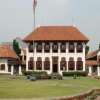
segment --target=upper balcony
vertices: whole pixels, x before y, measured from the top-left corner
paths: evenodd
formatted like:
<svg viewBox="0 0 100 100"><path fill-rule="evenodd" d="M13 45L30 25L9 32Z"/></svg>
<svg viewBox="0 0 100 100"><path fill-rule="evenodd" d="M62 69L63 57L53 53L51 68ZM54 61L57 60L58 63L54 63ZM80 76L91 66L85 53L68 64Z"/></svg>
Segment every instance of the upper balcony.
<svg viewBox="0 0 100 100"><path fill-rule="evenodd" d="M83 44L81 43L75 43L73 42L69 43L63 42L65 43L60 42L62 43L58 42L60 43L52 43L54 42L50 43L49 42L47 43L35 43L34 46L31 42L28 49L28 51L31 53L35 52L40 53L51 53L49 52L55 53L59 53L57 52L63 53L67 53L65 52L70 53L83 53Z"/></svg>

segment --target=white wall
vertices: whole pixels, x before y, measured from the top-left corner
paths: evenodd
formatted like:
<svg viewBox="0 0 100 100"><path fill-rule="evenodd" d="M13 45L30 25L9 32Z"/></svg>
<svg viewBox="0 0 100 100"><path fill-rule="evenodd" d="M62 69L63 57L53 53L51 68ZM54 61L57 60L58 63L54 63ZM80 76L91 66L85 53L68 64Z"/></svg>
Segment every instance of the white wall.
<svg viewBox="0 0 100 100"><path fill-rule="evenodd" d="M34 57L34 61L38 61L37 60L38 57L42 57L42 61L44 61L46 57L49 57L50 59L50 63L51 61L50 66L51 64L50 71L47 71L49 74L52 73L52 57L54 56L58 56L58 61L60 62L62 57L65 57L67 62L68 60L69 62L69 58L72 57L74 58L74 61L77 61L77 58L80 57L82 58L83 64L83 71L85 71L85 43L83 43L83 52L81 53L75 53L77 52L73 53L69 53L68 50L68 43L66 43L66 53L60 53L60 49L59 48L58 53L52 53L52 49L50 46L51 51L50 49L51 52L50 53L46 53L42 52L43 53L37 53L35 48L34 53L29 53L28 50L28 46L26 49L26 69L28 72L28 62L30 58L30 57ZM62 74L62 71L60 71L60 64L58 64L59 73ZM52 42L50 45L52 46ZM61 46L57 47L60 48L60 47ZM36 43L35 46L36 48ZM75 44L76 46L76 43Z"/></svg>
<svg viewBox="0 0 100 100"><path fill-rule="evenodd" d="M0 58L0 65L3 64L5 64L5 70L0 70L0 73L9 73L10 75L10 72L8 72L8 61L9 60Z"/></svg>

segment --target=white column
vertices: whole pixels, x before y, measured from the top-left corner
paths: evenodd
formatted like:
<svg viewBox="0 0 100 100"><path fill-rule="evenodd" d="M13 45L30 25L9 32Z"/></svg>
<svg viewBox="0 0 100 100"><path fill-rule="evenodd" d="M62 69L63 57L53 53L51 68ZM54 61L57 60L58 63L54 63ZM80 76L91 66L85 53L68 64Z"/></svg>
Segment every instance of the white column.
<svg viewBox="0 0 100 100"><path fill-rule="evenodd" d="M62 75L62 74L60 70L60 58L58 58L58 73Z"/></svg>
<svg viewBox="0 0 100 100"><path fill-rule="evenodd" d="M42 58L42 69L44 72L44 63L45 59Z"/></svg>
<svg viewBox="0 0 100 100"><path fill-rule="evenodd" d="M19 67L19 75L22 75L22 69L20 64Z"/></svg>
<svg viewBox="0 0 100 100"><path fill-rule="evenodd" d="M89 71L88 75L91 76L92 74L92 66L89 66Z"/></svg>
<svg viewBox="0 0 100 100"><path fill-rule="evenodd" d="M77 71L77 61L73 61L75 62L75 69L73 70Z"/></svg>
<svg viewBox="0 0 100 100"><path fill-rule="evenodd" d="M51 74L53 69L52 68L52 57L50 57L50 74Z"/></svg>
<svg viewBox="0 0 100 100"><path fill-rule="evenodd" d="M11 75L15 74L14 73L14 66L12 64L11 69Z"/></svg>
<svg viewBox="0 0 100 100"><path fill-rule="evenodd" d="M66 71L68 72L69 71L68 66L68 62L70 61L67 61L67 67Z"/></svg>
<svg viewBox="0 0 100 100"><path fill-rule="evenodd" d="M50 52L52 55L52 47L53 43L50 43Z"/></svg>
<svg viewBox="0 0 100 100"><path fill-rule="evenodd" d="M74 48L75 46L74 50L75 48L75 53L77 53L77 43L74 43Z"/></svg>
<svg viewBox="0 0 100 100"><path fill-rule="evenodd" d="M85 47L86 47L85 43L82 43L83 47L83 53L85 56Z"/></svg>
<svg viewBox="0 0 100 100"><path fill-rule="evenodd" d="M42 43L42 52L44 55L44 49L45 43Z"/></svg>
<svg viewBox="0 0 100 100"><path fill-rule="evenodd" d="M36 54L36 47L37 43L34 43L34 54Z"/></svg>
<svg viewBox="0 0 100 100"><path fill-rule="evenodd" d="M36 59L34 59L34 71L36 71Z"/></svg>
<svg viewBox="0 0 100 100"><path fill-rule="evenodd" d="M97 75L100 76L100 67L98 65L97 70Z"/></svg>
<svg viewBox="0 0 100 100"><path fill-rule="evenodd" d="M61 43L58 43L58 51L59 55L61 51L60 49Z"/></svg>
<svg viewBox="0 0 100 100"><path fill-rule="evenodd" d="M29 56L28 45L26 48L26 71L28 71L28 64Z"/></svg>
<svg viewBox="0 0 100 100"><path fill-rule="evenodd" d="M86 63L85 58L81 61L83 61L83 71L86 71L86 64L85 66Z"/></svg>
<svg viewBox="0 0 100 100"><path fill-rule="evenodd" d="M70 52L69 51L69 44L70 43L66 42L66 53Z"/></svg>

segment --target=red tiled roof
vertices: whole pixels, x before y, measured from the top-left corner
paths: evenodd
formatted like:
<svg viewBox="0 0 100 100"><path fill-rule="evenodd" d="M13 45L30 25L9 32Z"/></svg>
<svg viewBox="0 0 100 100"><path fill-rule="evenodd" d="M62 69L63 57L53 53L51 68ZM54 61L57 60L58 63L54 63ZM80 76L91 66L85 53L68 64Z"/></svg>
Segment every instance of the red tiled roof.
<svg viewBox="0 0 100 100"><path fill-rule="evenodd" d="M94 57L98 55L96 54L100 51L99 50L95 50L95 51L89 53L86 57L86 59L89 59Z"/></svg>
<svg viewBox="0 0 100 100"><path fill-rule="evenodd" d="M86 65L89 66L98 65L98 62L95 60L86 60Z"/></svg>
<svg viewBox="0 0 100 100"><path fill-rule="evenodd" d="M73 26L42 26L37 28L27 36L24 38L24 41L28 41L39 40L60 40L75 41L88 41L88 38L75 27Z"/></svg>
<svg viewBox="0 0 100 100"><path fill-rule="evenodd" d="M9 47L11 46L5 45L0 45L0 58L17 58L17 56L15 52Z"/></svg>

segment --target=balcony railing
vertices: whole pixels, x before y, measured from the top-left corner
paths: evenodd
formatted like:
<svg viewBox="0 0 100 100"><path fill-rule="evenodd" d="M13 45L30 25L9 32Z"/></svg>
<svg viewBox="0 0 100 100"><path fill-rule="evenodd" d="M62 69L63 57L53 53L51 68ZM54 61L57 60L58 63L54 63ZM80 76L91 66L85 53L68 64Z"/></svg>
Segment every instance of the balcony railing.
<svg viewBox="0 0 100 100"><path fill-rule="evenodd" d="M66 51L66 44L62 44L60 47L60 51L63 53L67 52Z"/></svg>
<svg viewBox="0 0 100 100"><path fill-rule="evenodd" d="M77 44L77 52L79 53L83 52L83 48L82 44Z"/></svg>
<svg viewBox="0 0 100 100"><path fill-rule="evenodd" d="M42 45L40 43L38 46L37 44L36 51L38 52L42 52Z"/></svg>
<svg viewBox="0 0 100 100"><path fill-rule="evenodd" d="M69 53L74 53L75 52L75 48L74 44L69 44Z"/></svg>
<svg viewBox="0 0 100 100"><path fill-rule="evenodd" d="M44 48L44 52L48 53L49 51L50 53L50 45L49 44L45 44Z"/></svg>
<svg viewBox="0 0 100 100"><path fill-rule="evenodd" d="M53 44L52 49L53 52L56 53L58 52L58 45L57 44Z"/></svg>

